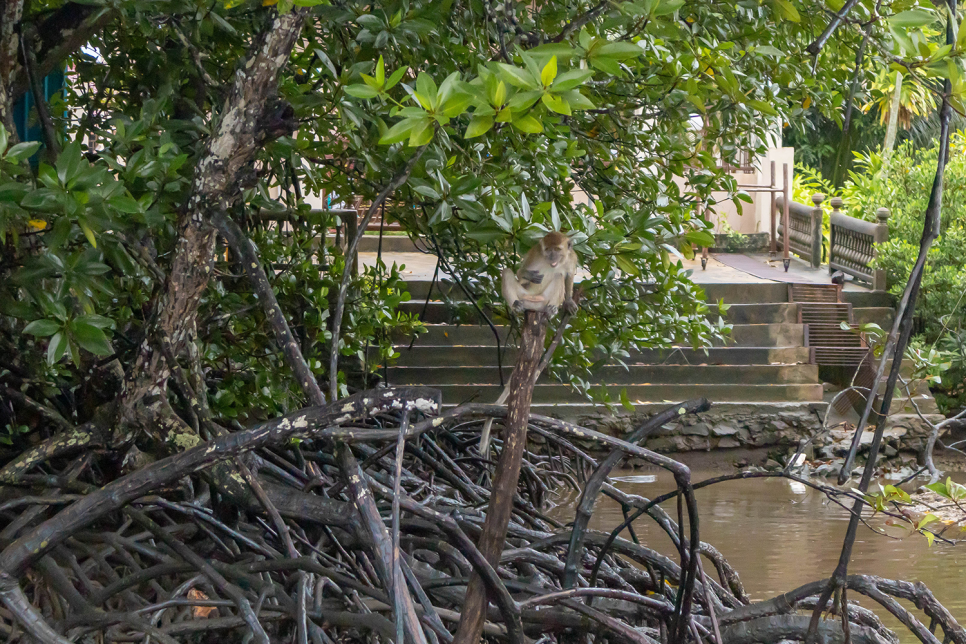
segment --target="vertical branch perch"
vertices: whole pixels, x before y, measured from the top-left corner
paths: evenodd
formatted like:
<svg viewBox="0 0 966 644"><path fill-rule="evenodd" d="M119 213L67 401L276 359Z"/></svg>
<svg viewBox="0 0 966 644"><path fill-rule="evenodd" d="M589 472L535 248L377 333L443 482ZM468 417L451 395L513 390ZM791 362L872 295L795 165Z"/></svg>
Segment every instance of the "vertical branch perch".
<svg viewBox="0 0 966 644"><path fill-rule="evenodd" d="M509 385L510 391L503 449L494 474L491 496L478 546L483 555L492 566L496 567L502 551L511 514L527 438L527 429L536 373L542 356L548 317L545 313L527 311L517 360ZM481 636L488 602L485 585L481 577L474 573L469 584L454 644L477 644Z"/></svg>

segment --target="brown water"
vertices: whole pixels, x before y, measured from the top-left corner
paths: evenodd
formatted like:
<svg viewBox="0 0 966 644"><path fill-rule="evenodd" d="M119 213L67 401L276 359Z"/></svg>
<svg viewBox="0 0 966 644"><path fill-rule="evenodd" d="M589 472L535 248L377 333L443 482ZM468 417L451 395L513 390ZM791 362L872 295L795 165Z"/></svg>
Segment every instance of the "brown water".
<svg viewBox="0 0 966 644"><path fill-rule="evenodd" d="M828 577L836 566L848 521L848 512L819 493L794 482L778 479L753 479L717 484L697 491L701 539L717 547L738 572L749 595L755 601L767 599L809 582ZM956 546L936 544L930 548L923 536L873 522L898 538L887 538L861 526L854 548L850 571L909 581L922 581L962 624L966 624L966 543ZM639 471L614 471L615 486L628 493L653 498L674 489L673 479L667 474L645 474ZM636 521L634 526L641 542L677 560L676 553L667 535L645 516ZM619 504L604 496L598 501L591 524L592 529L611 531L624 520ZM901 638L904 644L919 640L870 600L852 593L849 599L859 599L861 604L876 611ZM572 518L572 501L556 509L557 516ZM696 482L721 473L694 472L692 479ZM673 517L676 513L676 504L672 502L664 506Z"/></svg>

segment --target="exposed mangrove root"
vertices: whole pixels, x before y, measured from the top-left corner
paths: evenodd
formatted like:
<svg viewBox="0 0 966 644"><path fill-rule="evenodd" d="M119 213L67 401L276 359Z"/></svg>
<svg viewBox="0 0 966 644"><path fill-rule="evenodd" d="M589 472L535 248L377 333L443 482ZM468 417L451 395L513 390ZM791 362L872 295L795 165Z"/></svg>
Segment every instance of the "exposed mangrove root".
<svg viewBox="0 0 966 644"><path fill-rule="evenodd" d="M669 644L674 641L731 644L805 639L811 610L832 582L822 579L763 602L750 603L737 573L714 547L700 539L693 489L716 482L692 484L687 467L633 443L665 415L659 414L626 441L546 417L522 418L527 443L519 455L519 475L512 498L502 499L476 482L494 479L495 463L479 454L481 428L490 419L495 429L490 448L503 454L507 409L480 405L440 411L438 392L423 387L372 390L243 430L221 434L182 452L129 471L110 466L111 455L91 452L78 458L67 452L38 453L28 469L10 468L0 492L0 639L10 642L154 641L168 644L205 641L390 642L452 644L466 611L468 589L476 578L482 592L482 638L512 644L602 641ZM849 639L856 644L896 644L898 640L869 608L893 614L920 642L966 644L966 631L923 585L852 574L845 579L848 597L823 615L817 634L826 641ZM588 528L593 499L602 493L657 524L673 543L674 558L660 553L651 544ZM654 501L622 493L607 474L626 453L673 472L677 486ZM508 500L504 539L493 557L479 538L487 531L487 506ZM573 526L563 525L547 511L562 495L580 502ZM587 440L613 452L600 462L577 446ZM705 401L671 406L670 415L702 409Z"/></svg>

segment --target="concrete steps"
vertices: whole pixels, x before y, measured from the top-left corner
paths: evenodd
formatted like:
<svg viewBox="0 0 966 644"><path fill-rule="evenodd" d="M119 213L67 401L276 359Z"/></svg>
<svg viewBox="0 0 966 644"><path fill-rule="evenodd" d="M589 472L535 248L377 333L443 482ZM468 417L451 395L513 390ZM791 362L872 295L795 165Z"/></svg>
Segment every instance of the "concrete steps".
<svg viewBox="0 0 966 644"><path fill-rule="evenodd" d="M743 402L749 401L764 402L811 402L822 400L823 388L821 384L748 385L743 384L678 384L630 385L623 386L631 403L672 402L700 396L704 396L714 401ZM435 385L442 392L444 402L454 404L469 402L488 403L495 402L503 389L498 385L449 385ZM538 385L534 387L533 404L573 403L577 397L569 387L557 384Z"/></svg>
<svg viewBox="0 0 966 644"><path fill-rule="evenodd" d="M811 364L805 325L801 324L802 303L789 302L789 285L781 283L757 283L749 284L703 284L712 310L708 317L715 323L720 316L733 327L727 340L705 348L677 347L634 351L619 364L604 364L592 376L590 386L607 386L613 402L623 389L638 413L662 407L668 402L703 396L709 398L721 410L778 409L811 415L825 411L827 398L817 365ZM401 307L406 312L421 315L429 330L415 339L409 336L393 338L398 355L388 370L389 385L426 385L440 388L446 406L470 402L493 403L503 390L497 363L497 339L457 286L450 282L409 281L412 300ZM572 419L586 418L601 414L600 408L545 373L535 387L532 412ZM892 319L892 298L885 293L843 292L844 309L851 307L856 325L872 321L887 329ZM508 382L517 355L508 328L496 312L487 311L499 337L503 382ZM723 314L714 306L719 300L730 306ZM845 333L830 327L822 332L837 334Z"/></svg>
<svg viewBox="0 0 966 644"><path fill-rule="evenodd" d="M748 304L789 304L787 284L778 283L743 283L741 284L702 284L708 300L712 304L722 300L727 304L735 305ZM894 306L893 297L887 293L862 291L843 291L842 296L844 302L849 303L855 308L890 308ZM456 299L462 299L461 290L448 280L438 280L433 287L433 299L438 299L441 291L449 294ZM414 300L424 300L432 283L427 280L415 280L406 283Z"/></svg>
<svg viewBox="0 0 966 644"><path fill-rule="evenodd" d="M617 365L606 365L596 372L595 384L634 385L716 385L729 380L751 385L764 385L777 384L798 385L815 384L817 380L817 366L808 364L792 365L703 365L699 370L687 365L664 365L630 364L627 368ZM500 385L498 366L483 366L415 366L397 367L393 369L393 385ZM543 373L537 384L553 384L552 377ZM503 366L504 383L508 380L512 371L512 365Z"/></svg>
<svg viewBox="0 0 966 644"><path fill-rule="evenodd" d="M692 366L709 365L773 365L777 364L792 365L808 363L809 352L807 347L711 347L707 349L678 348L674 349L651 349L633 353L623 362L638 365L658 365L662 364ZM405 345L396 345L398 356L393 367L440 366L496 366L497 352L496 346L435 346L419 345L418 340L412 351ZM512 366L516 357L516 349L509 346L502 354L502 364ZM373 351L373 360L377 354ZM391 373L390 381L394 383Z"/></svg>
<svg viewBox="0 0 966 644"><path fill-rule="evenodd" d="M712 321L716 321L720 315L728 324L798 324L801 304L782 302L780 303L756 303L734 304L721 315L714 306L708 316ZM410 314L422 314L422 319L429 324L452 324L460 316L467 325L480 323L479 313L469 304L461 300L462 292L447 291L453 299L452 303L436 300L440 296L434 288L433 299L427 305L424 291L421 297L412 294L412 300L400 305L400 310ZM873 322L886 330L891 327L894 314L892 308L878 307L852 307L856 325ZM487 311L491 318L502 322L497 314ZM462 315L455 315L458 307Z"/></svg>
<svg viewBox="0 0 966 644"><path fill-rule="evenodd" d="M775 323L777 324L742 324L734 325L732 332L725 342L718 346L765 347L794 347L803 346L804 328L802 324ZM496 346L496 337L491 327L469 325L431 324L428 328L428 332L418 336L416 346L421 347L490 346ZM497 330L502 346L508 336L508 328L498 325ZM407 347L411 337L398 336L394 341Z"/></svg>

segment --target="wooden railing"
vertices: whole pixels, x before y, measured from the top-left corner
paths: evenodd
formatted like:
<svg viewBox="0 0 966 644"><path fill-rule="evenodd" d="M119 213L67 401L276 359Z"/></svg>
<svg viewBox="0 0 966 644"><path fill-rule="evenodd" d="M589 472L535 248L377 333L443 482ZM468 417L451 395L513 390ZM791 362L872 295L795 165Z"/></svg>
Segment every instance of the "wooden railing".
<svg viewBox="0 0 966 644"><path fill-rule="evenodd" d="M840 211L842 199L836 197L831 200L833 211L830 216L829 272L840 271L853 276L855 280L867 283L875 290L886 290L887 286L884 269L872 267L873 260L877 257L877 245L889 240L888 222L890 211L886 208L879 208L876 213L878 223L865 221L846 215Z"/></svg>
<svg viewBox="0 0 966 644"><path fill-rule="evenodd" d="M890 211L886 208L879 208L876 213L878 222L874 223L849 216L840 211L844 201L837 196L829 200L833 210L830 216L830 232L828 252L829 273L841 271L870 286L874 290L887 290L886 278L884 269L872 267L877 255L877 245L889 241L888 222ZM786 238L785 227L779 221L777 229L779 239L787 240L789 250L807 260L815 269L821 265L823 251L823 212L821 206L825 198L821 193L812 196L813 207L790 201L787 216L789 224ZM780 194L775 201L775 213L782 214L784 210L784 197Z"/></svg>
<svg viewBox="0 0 966 644"><path fill-rule="evenodd" d="M788 227L787 234L783 221L779 222L777 228L778 236L783 239L787 236L788 249L809 262L813 268L817 268L821 265L822 255L822 231L823 213L821 205L824 200L824 195L818 193L812 196L813 207L795 202L789 202L788 215ZM779 195L775 200L776 212L784 212L784 195Z"/></svg>

